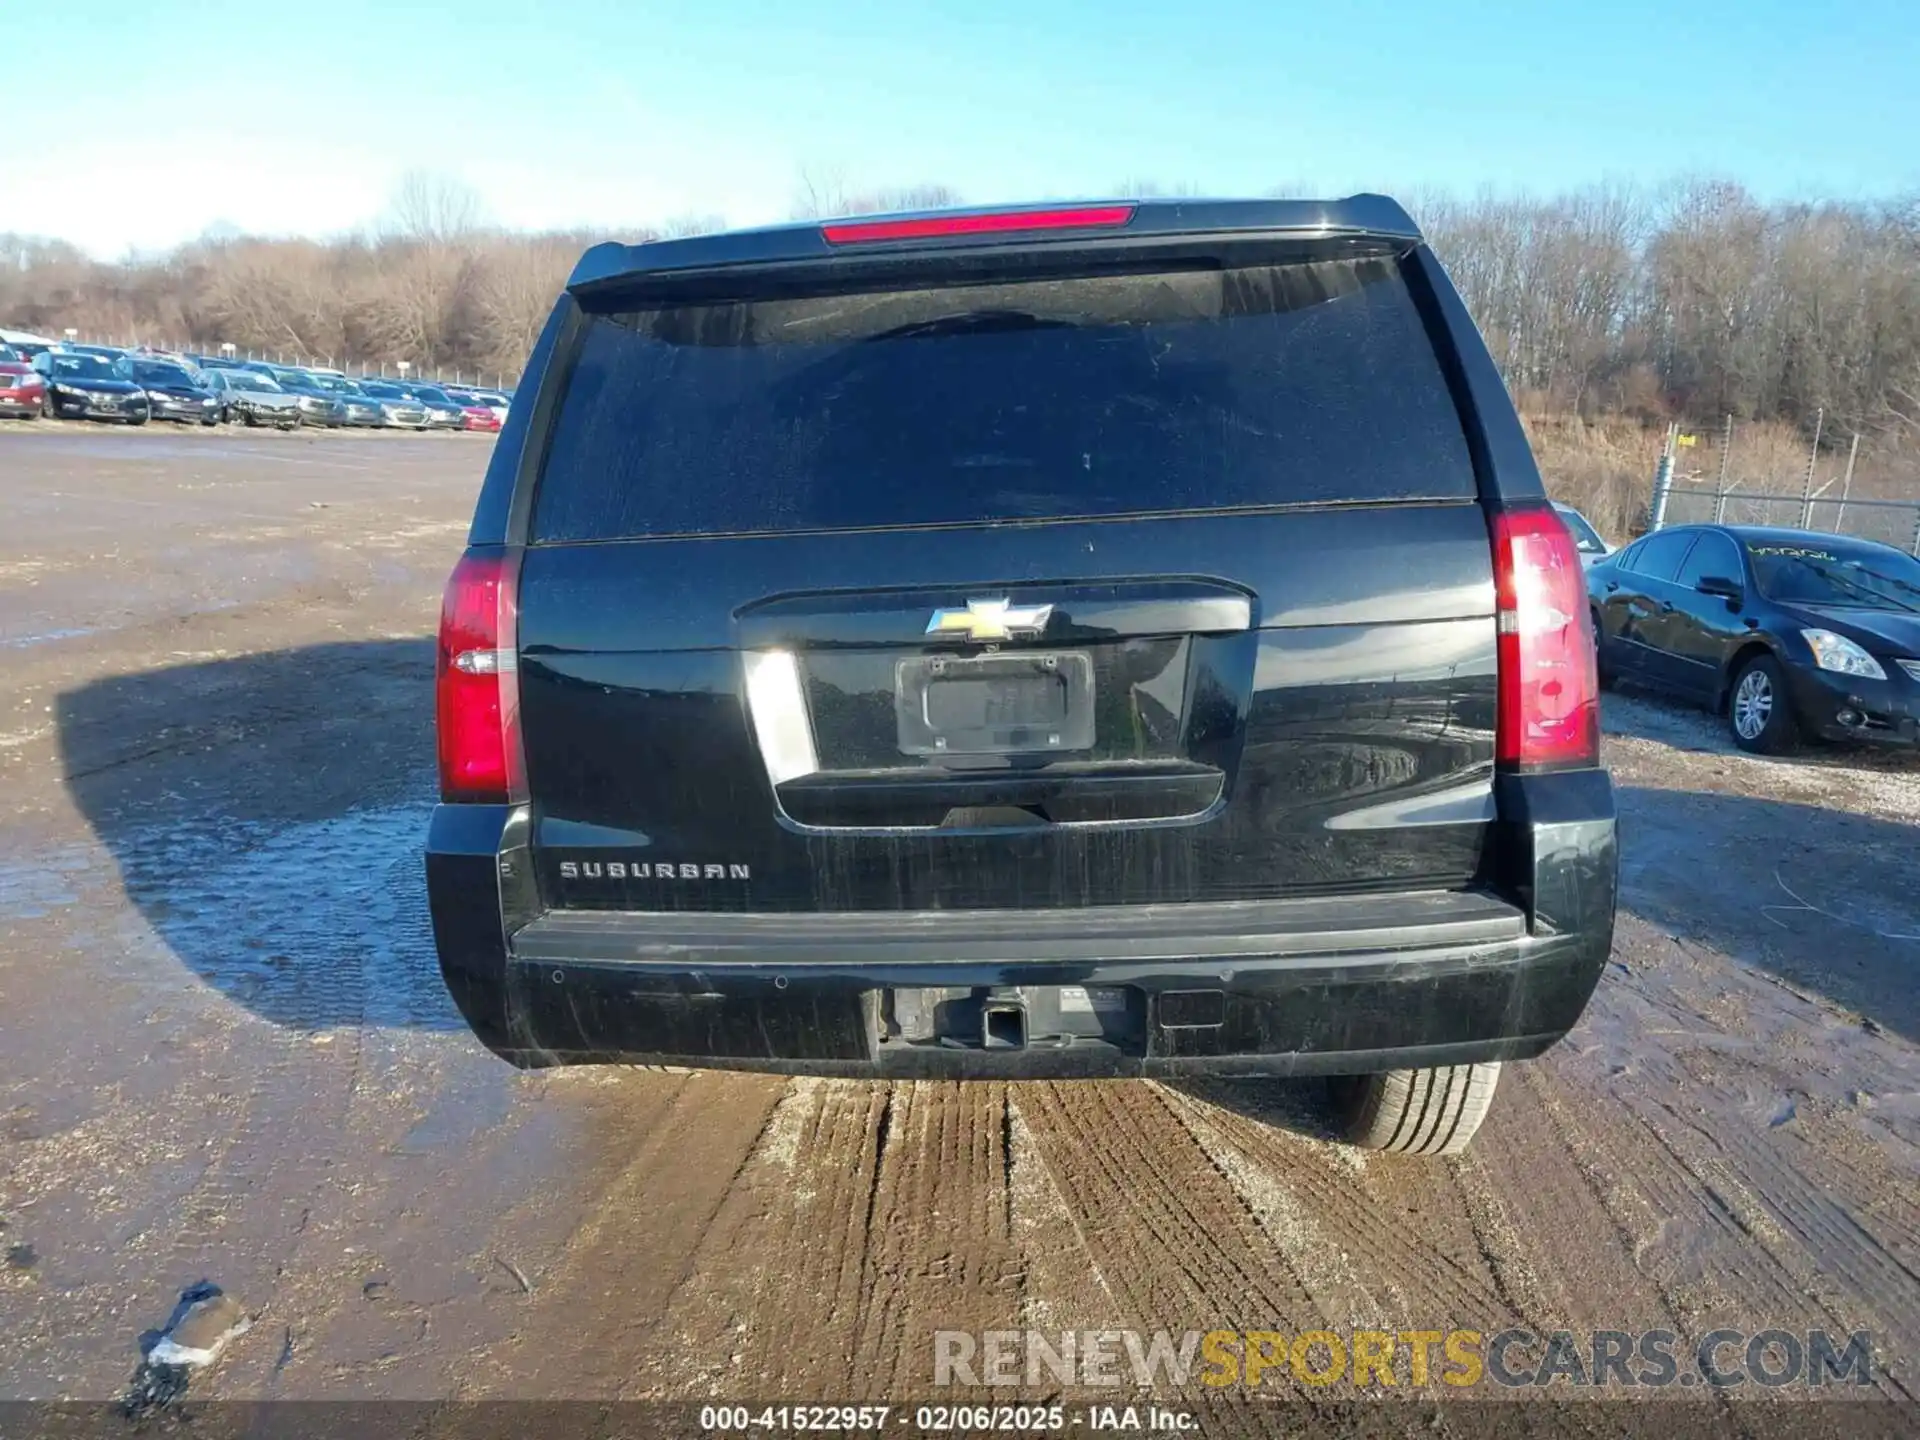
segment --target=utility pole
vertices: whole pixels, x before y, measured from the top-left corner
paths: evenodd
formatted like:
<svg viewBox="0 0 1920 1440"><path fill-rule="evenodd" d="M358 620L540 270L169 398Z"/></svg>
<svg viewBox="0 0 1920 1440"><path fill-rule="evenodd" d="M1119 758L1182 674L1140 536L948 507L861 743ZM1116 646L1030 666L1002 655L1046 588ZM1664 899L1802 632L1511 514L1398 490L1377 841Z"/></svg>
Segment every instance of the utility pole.
<svg viewBox="0 0 1920 1440"><path fill-rule="evenodd" d="M1724 418L1721 441L1714 514L1714 524L1724 523L1724 513L1730 461L1730 452L1733 430L1733 415L1729 411Z"/></svg>
<svg viewBox="0 0 1920 1440"><path fill-rule="evenodd" d="M1813 484L1824 417L1824 407L1816 409L1816 424L1811 448L1803 482L1802 508L1800 528L1805 529L1811 528Z"/></svg>
<svg viewBox="0 0 1920 1440"><path fill-rule="evenodd" d="M1660 530L1664 524L1667 505L1671 489L1674 464L1674 454L1678 424L1669 424L1656 470L1648 526L1649 532Z"/></svg>
<svg viewBox="0 0 1920 1440"><path fill-rule="evenodd" d="M1854 469L1860 442L1860 434L1856 431L1853 436L1843 479L1843 491L1833 530L1839 533L1845 533L1843 524L1847 500L1850 494L1851 479Z"/></svg>

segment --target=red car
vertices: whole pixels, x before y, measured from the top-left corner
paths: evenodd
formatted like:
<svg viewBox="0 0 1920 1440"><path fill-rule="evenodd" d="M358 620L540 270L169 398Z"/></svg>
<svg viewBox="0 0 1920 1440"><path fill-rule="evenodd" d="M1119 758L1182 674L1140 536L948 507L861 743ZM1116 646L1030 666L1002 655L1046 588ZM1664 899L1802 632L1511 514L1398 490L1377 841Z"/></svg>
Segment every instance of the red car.
<svg viewBox="0 0 1920 1440"><path fill-rule="evenodd" d="M475 404L463 405L463 429L469 431L499 432L501 428L501 420L490 408Z"/></svg>
<svg viewBox="0 0 1920 1440"><path fill-rule="evenodd" d="M46 397L44 378L29 365L8 360L0 360L0 417L34 419L41 415ZM498 429L497 420L492 428Z"/></svg>

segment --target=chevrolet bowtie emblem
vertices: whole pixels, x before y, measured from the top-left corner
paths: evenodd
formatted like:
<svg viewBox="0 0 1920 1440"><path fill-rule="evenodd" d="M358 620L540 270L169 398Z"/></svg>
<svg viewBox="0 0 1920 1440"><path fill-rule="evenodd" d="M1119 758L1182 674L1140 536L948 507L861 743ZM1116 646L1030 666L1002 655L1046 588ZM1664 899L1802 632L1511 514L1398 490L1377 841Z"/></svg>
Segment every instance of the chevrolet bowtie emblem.
<svg viewBox="0 0 1920 1440"><path fill-rule="evenodd" d="M1045 630L1053 609L1052 604L1013 606L1007 598L969 600L964 608L942 609L934 611L926 630L927 634L961 636L976 642L993 641L1019 637L1037 637Z"/></svg>

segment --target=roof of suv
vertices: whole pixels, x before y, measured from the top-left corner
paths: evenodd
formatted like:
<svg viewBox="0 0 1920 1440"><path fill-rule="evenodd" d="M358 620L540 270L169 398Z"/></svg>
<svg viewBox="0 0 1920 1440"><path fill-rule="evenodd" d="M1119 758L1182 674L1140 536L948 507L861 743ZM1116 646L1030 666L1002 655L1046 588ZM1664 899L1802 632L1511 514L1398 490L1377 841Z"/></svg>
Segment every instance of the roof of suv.
<svg viewBox="0 0 1920 1440"><path fill-rule="evenodd" d="M933 240L934 248L1025 239L1081 238L1123 225L1128 238L1223 233L1277 233L1316 237L1359 236L1418 242L1424 237L1399 203L1378 194L1359 194L1337 199L1174 199L1030 204L897 213L805 222L632 244L609 242L587 249L569 279L569 289L592 286L629 275L821 259L846 251L828 239L828 229L839 226L881 229L903 221L937 220L958 221L987 216L1040 216L1125 212L1118 225L1107 219L1092 227L1050 225L945 235ZM926 236L861 243L863 250L909 251L929 245Z"/></svg>

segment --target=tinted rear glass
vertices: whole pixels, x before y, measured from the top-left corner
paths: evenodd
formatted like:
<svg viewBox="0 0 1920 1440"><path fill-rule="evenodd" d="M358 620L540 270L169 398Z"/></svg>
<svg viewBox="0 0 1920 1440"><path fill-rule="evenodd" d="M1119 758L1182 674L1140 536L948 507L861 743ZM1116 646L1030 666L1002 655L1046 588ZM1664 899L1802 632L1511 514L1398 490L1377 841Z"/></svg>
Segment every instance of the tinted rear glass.
<svg viewBox="0 0 1920 1440"><path fill-rule="evenodd" d="M591 318L546 458L533 524L537 540L937 524L1358 500L1473 497L1476 486L1458 416L1422 324L1394 261L1377 259L1018 282L695 306L599 315Z"/></svg>

